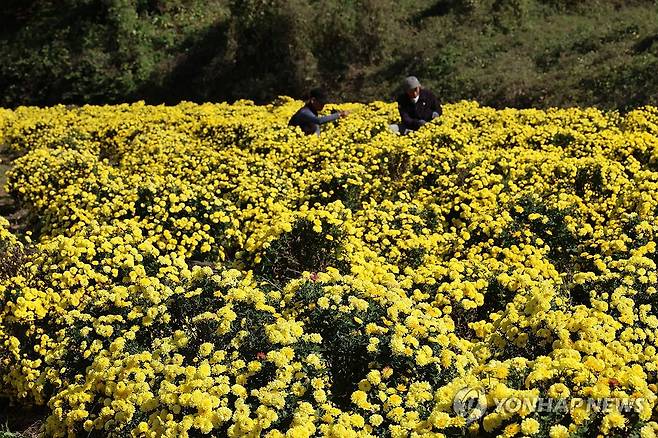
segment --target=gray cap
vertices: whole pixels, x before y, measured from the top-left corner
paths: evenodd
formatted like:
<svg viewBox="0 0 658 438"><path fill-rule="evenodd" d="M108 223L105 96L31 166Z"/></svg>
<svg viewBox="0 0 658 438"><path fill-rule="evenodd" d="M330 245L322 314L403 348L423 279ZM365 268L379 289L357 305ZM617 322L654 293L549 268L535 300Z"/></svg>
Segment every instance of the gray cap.
<svg viewBox="0 0 658 438"><path fill-rule="evenodd" d="M402 87L405 92L416 88L421 86L419 80L414 76L410 76L406 78L405 78L402 84Z"/></svg>

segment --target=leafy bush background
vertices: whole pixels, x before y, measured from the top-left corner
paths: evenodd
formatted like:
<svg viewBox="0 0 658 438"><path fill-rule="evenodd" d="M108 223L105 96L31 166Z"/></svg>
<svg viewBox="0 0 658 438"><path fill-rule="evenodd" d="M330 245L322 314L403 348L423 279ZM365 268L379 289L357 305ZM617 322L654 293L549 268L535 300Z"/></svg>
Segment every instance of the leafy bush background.
<svg viewBox="0 0 658 438"><path fill-rule="evenodd" d="M657 104L658 32L656 2L647 0L439 0L404 1L382 0L208 0L7 0L0 13L0 106L12 107L23 104L51 105L57 103L111 103L144 99L149 103L249 99L264 102L285 94L299 97L312 85L321 84L329 88L335 99L349 101L391 99L401 76L414 73L446 101L472 99L491 106L540 107L581 105L625 109L644 104Z"/></svg>

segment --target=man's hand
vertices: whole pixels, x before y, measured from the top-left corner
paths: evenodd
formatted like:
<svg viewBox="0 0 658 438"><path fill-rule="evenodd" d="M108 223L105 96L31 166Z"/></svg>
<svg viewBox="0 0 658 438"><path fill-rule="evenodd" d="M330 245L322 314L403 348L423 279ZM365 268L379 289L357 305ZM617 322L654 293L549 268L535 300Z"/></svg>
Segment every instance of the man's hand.
<svg viewBox="0 0 658 438"><path fill-rule="evenodd" d="M349 115L350 111L339 111L340 118L341 117L343 117Z"/></svg>

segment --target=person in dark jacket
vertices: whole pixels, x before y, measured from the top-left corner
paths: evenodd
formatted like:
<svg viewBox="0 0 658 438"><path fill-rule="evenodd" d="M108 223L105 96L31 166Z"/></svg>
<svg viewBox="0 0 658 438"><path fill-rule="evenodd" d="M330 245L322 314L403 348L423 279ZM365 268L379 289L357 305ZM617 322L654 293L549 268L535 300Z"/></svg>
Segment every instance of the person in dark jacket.
<svg viewBox="0 0 658 438"><path fill-rule="evenodd" d="M418 79L413 76L409 76L403 81L402 88L404 92L398 96L397 102L401 120L400 124L391 126L392 130L405 134L411 131L417 130L426 123L441 115L442 110L435 96L428 90L422 88Z"/></svg>
<svg viewBox="0 0 658 438"><path fill-rule="evenodd" d="M328 115L322 117L318 116L319 112L323 109L326 102L326 93L321 89L317 88L310 91L308 100L305 105L293 115L289 122L289 126L299 126L302 130L307 135L320 133L320 125L336 120L347 115L348 111L341 111Z"/></svg>

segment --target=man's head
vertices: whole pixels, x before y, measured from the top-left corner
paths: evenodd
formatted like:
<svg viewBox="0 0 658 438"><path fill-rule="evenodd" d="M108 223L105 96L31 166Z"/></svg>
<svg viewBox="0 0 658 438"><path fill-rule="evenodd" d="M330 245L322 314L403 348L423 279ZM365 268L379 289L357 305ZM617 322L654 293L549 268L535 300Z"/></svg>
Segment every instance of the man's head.
<svg viewBox="0 0 658 438"><path fill-rule="evenodd" d="M327 100L326 94L323 89L318 88L314 88L316 89L311 90L309 94L309 104L312 106L314 110L318 112L322 110Z"/></svg>
<svg viewBox="0 0 658 438"><path fill-rule="evenodd" d="M414 76L410 76L405 78L403 82L402 87L410 99L414 99L419 96L421 87L419 80Z"/></svg>

